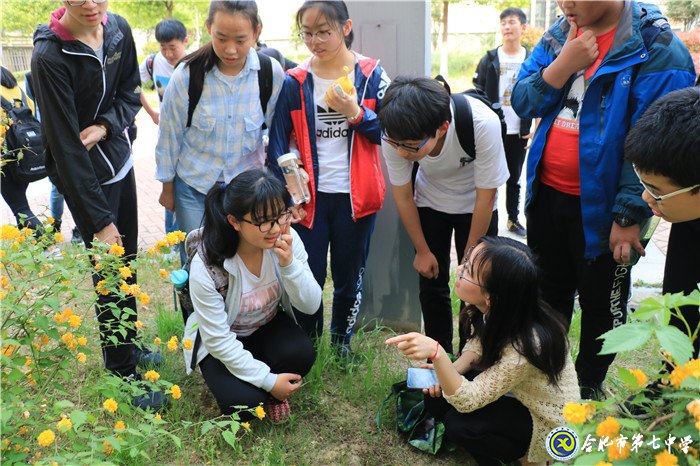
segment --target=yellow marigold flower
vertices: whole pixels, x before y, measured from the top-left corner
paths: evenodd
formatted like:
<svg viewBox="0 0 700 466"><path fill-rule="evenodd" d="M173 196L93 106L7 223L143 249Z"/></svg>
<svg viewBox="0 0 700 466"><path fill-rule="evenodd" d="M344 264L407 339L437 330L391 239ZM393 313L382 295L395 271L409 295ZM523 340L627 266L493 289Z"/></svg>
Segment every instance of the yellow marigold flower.
<svg viewBox="0 0 700 466"><path fill-rule="evenodd" d="M63 280L62 279L61 284L67 285L70 285L71 284L71 280Z"/></svg>
<svg viewBox="0 0 700 466"><path fill-rule="evenodd" d="M30 366L32 364L32 360L29 356L25 356L25 361L24 365L26 366Z"/></svg>
<svg viewBox="0 0 700 466"><path fill-rule="evenodd" d="M39 445L43 447L47 447L53 443L55 439L55 435L53 431L49 429L50 430L45 430L41 432L37 439Z"/></svg>
<svg viewBox="0 0 700 466"><path fill-rule="evenodd" d="M618 434L620 430L621 426L619 422L613 417L608 416L607 418L596 427L596 434L598 437L602 437L606 436L612 438Z"/></svg>
<svg viewBox="0 0 700 466"><path fill-rule="evenodd" d="M129 292L127 293L135 297L139 295L141 293L140 286L141 285L135 284L134 284L129 287Z"/></svg>
<svg viewBox="0 0 700 466"><path fill-rule="evenodd" d="M688 376L693 377L700 379L700 359L692 359L686 363L684 367Z"/></svg>
<svg viewBox="0 0 700 466"><path fill-rule="evenodd" d="M576 423L576 424L584 422L591 417L595 410L594 406L590 404L583 404L568 402L564 406L562 415L567 422Z"/></svg>
<svg viewBox="0 0 700 466"><path fill-rule="evenodd" d="M95 271L100 271L104 268L103 267L102 263L96 263L94 267Z"/></svg>
<svg viewBox="0 0 700 466"><path fill-rule="evenodd" d="M122 256L123 255L125 251L123 247L117 244L112 244L107 253L118 256Z"/></svg>
<svg viewBox="0 0 700 466"><path fill-rule="evenodd" d="M632 369L634 370L630 370L630 372L635 378L637 382L638 386L644 386L648 380L647 377L642 370L638 369Z"/></svg>
<svg viewBox="0 0 700 466"><path fill-rule="evenodd" d="M21 235L19 229L12 225L2 225L0 228L0 240L4 240L13 241Z"/></svg>
<svg viewBox="0 0 700 466"><path fill-rule="evenodd" d="M171 233L167 233L165 237L165 241L171 246L175 244L177 244L178 240L172 231Z"/></svg>
<svg viewBox="0 0 700 466"><path fill-rule="evenodd" d="M53 317L57 324L63 324L65 321L65 319L62 314L58 313L55 313Z"/></svg>
<svg viewBox="0 0 700 466"><path fill-rule="evenodd" d="M124 430L126 427L125 423L121 420L120 420L116 422L114 426L114 429L119 430Z"/></svg>
<svg viewBox="0 0 700 466"><path fill-rule="evenodd" d="M50 341L50 337L46 334L43 334L40 339L40 345L43 346L47 345Z"/></svg>
<svg viewBox="0 0 700 466"><path fill-rule="evenodd" d="M144 378L149 381L153 383L155 383L158 379L159 381L160 376L157 372L153 370L149 370L144 374Z"/></svg>
<svg viewBox="0 0 700 466"><path fill-rule="evenodd" d="M102 452L107 455L111 455L114 451L113 447L111 446L109 442L105 440L102 444L103 444L103 448Z"/></svg>
<svg viewBox="0 0 700 466"><path fill-rule="evenodd" d="M70 327L76 328L80 326L82 322L82 320L80 316L76 315L72 315L68 320Z"/></svg>
<svg viewBox="0 0 700 466"><path fill-rule="evenodd" d="M162 240L157 240L153 247L157 253L161 253L163 248L168 248L169 246L167 242Z"/></svg>
<svg viewBox="0 0 700 466"><path fill-rule="evenodd" d="M677 388L681 385L687 376L687 372L683 366L677 365L669 376L670 384Z"/></svg>
<svg viewBox="0 0 700 466"><path fill-rule="evenodd" d="M7 276L3 275L0 275L0 287L5 288L7 288L9 284L9 280Z"/></svg>
<svg viewBox="0 0 700 466"><path fill-rule="evenodd" d="M156 251L155 250L152 246L150 249L149 247L147 251L151 257L155 256Z"/></svg>
<svg viewBox="0 0 700 466"><path fill-rule="evenodd" d="M103 404L104 409L105 409L111 413L117 412L116 411L118 407L118 403L112 398L108 398L110 399L105 400Z"/></svg>
<svg viewBox="0 0 700 466"><path fill-rule="evenodd" d="M18 346L16 345L11 345L5 344L2 349L2 354L8 357L10 357Z"/></svg>
<svg viewBox="0 0 700 466"><path fill-rule="evenodd" d="M6 255L6 251L4 250L0 250L0 258L4 258Z"/></svg>
<svg viewBox="0 0 700 466"><path fill-rule="evenodd" d="M99 294L104 295L108 295L110 291L106 289L107 284L107 280L101 280L97 283L96 288L96 290Z"/></svg>
<svg viewBox="0 0 700 466"><path fill-rule="evenodd" d="M170 392L171 394L174 399L178 399L182 396L180 387L178 385L174 385L170 388Z"/></svg>
<svg viewBox="0 0 700 466"><path fill-rule="evenodd" d="M613 461L625 459L630 456L631 443L627 442L625 443L624 447L620 448L617 443L617 439L613 440L613 444L607 447L607 455L609 460Z"/></svg>
<svg viewBox="0 0 700 466"><path fill-rule="evenodd" d="M66 308L63 312L62 314L65 319L67 319L74 315L74 313L72 309L70 308Z"/></svg>
<svg viewBox="0 0 700 466"><path fill-rule="evenodd" d="M130 294L130 286L124 281L121 282L119 289L120 291L126 294Z"/></svg>
<svg viewBox="0 0 700 466"><path fill-rule="evenodd" d="M162 421L162 417L161 417L160 413L156 413L154 417L155 420Z"/></svg>
<svg viewBox="0 0 700 466"><path fill-rule="evenodd" d="M183 347L187 350L191 350L193 346L191 339L184 339L182 343Z"/></svg>
<svg viewBox="0 0 700 466"><path fill-rule="evenodd" d="M56 220L52 217L51 216L47 217L47 222L49 225L53 225L55 221Z"/></svg>
<svg viewBox="0 0 700 466"><path fill-rule="evenodd" d="M678 466L678 458L674 455L670 453L666 450L665 450L655 456L656 463L654 464L657 466Z"/></svg>
<svg viewBox="0 0 700 466"><path fill-rule="evenodd" d="M137 330L139 330L143 328L144 324L139 320L137 320L134 325Z"/></svg>
<svg viewBox="0 0 700 466"><path fill-rule="evenodd" d="M129 267L120 267L119 270L121 277L126 280L127 279L133 276L132 273L132 272Z"/></svg>
<svg viewBox="0 0 700 466"><path fill-rule="evenodd" d="M250 430L250 423L248 422L244 422L240 424L247 430Z"/></svg>
<svg viewBox="0 0 700 466"><path fill-rule="evenodd" d="M688 403L686 407L687 411L698 420L700 420L700 399L694 399L694 400Z"/></svg>
<svg viewBox="0 0 700 466"><path fill-rule="evenodd" d="M76 356L77 359L79 363L85 363L87 358L85 354L81 352L79 352Z"/></svg>
<svg viewBox="0 0 700 466"><path fill-rule="evenodd" d="M178 344L177 346L177 341L170 340L167 344L167 348L169 351L173 351L177 350Z"/></svg>
<svg viewBox="0 0 700 466"><path fill-rule="evenodd" d="M266 415L265 411L262 406L257 406L254 413L258 418L262 420L265 416Z"/></svg>
<svg viewBox="0 0 700 466"><path fill-rule="evenodd" d="M159 346L162 344L162 340L158 337L155 337L154 340L154 345Z"/></svg>
<svg viewBox="0 0 700 466"><path fill-rule="evenodd" d="M159 273L160 275L163 279L167 278L167 273L165 269L159 269Z"/></svg>
<svg viewBox="0 0 700 466"><path fill-rule="evenodd" d="M71 343L74 343L74 335L70 332L66 332L68 333L63 334L61 338L62 342L68 346L70 346Z"/></svg>
<svg viewBox="0 0 700 466"><path fill-rule="evenodd" d="M695 423L695 426L698 431L700 431L700 419L699 421Z"/></svg>
<svg viewBox="0 0 700 466"><path fill-rule="evenodd" d="M138 297L140 301L143 306L147 306L150 302L151 299L150 296L146 293L143 292L139 294Z"/></svg>
<svg viewBox="0 0 700 466"><path fill-rule="evenodd" d="M72 429L72 424L69 418L64 418L59 421L58 422L56 426L57 430L62 431L60 432L65 432Z"/></svg>
<svg viewBox="0 0 700 466"><path fill-rule="evenodd" d="M61 232L58 232L54 233L54 242L56 243L60 243L64 241L64 237Z"/></svg>
<svg viewBox="0 0 700 466"><path fill-rule="evenodd" d="M87 345L87 341L86 337L80 336L77 340L78 345L82 346L86 346Z"/></svg>

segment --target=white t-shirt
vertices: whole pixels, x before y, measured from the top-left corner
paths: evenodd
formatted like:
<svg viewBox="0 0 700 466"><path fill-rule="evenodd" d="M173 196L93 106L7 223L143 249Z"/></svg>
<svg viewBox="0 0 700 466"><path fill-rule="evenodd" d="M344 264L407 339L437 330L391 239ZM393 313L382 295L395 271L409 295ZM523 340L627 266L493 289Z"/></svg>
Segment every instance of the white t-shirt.
<svg viewBox="0 0 700 466"><path fill-rule="evenodd" d="M504 114L507 127L507 134L519 134L520 128L520 119L512 108L511 99L512 90L517 78L521 66L526 56L526 51L523 46L517 55L509 55L504 52L502 47L499 47L497 51L500 65L499 88L499 98Z"/></svg>
<svg viewBox="0 0 700 466"><path fill-rule="evenodd" d="M323 98L330 86L336 80L323 79L313 74L315 114L316 139L319 169L318 184L318 191L328 193L350 193L348 143L349 124L346 116L330 108ZM350 78L354 83L354 72L350 74Z"/></svg>
<svg viewBox="0 0 700 466"><path fill-rule="evenodd" d="M418 162L419 166L415 182L414 197L417 207L428 207L441 212L451 214L473 213L476 197L476 188L489 189L500 187L508 180L509 174L502 142L500 121L497 115L479 100L467 96L472 108L476 155L475 161L467 162L470 158L460 145L455 128L454 108L452 108L452 122L449 126L441 152L436 156L426 156ZM391 185L401 186L411 182L413 162L408 161L399 156L394 148L383 141L382 151L386 161ZM496 210L497 202L493 202Z"/></svg>
<svg viewBox="0 0 700 466"><path fill-rule="evenodd" d="M153 79L152 79L158 93L159 99L162 100L165 90L174 71L175 67L170 64L159 51L155 56L153 62ZM148 57L140 64L139 69L141 81L144 84L151 80L151 75L149 74L147 65Z"/></svg>
<svg viewBox="0 0 700 466"><path fill-rule="evenodd" d="M234 256L234 263L240 269L241 285L241 308L230 330L242 337L251 335L254 331L271 321L276 315L281 296L282 290L275 271L274 265L266 252L263 256L263 260L259 277L250 272L238 255Z"/></svg>

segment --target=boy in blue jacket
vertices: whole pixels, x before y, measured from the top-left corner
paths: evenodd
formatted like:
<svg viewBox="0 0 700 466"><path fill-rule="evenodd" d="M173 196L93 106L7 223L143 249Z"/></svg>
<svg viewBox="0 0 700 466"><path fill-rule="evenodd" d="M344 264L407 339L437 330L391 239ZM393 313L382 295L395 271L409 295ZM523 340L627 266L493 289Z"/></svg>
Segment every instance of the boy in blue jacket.
<svg viewBox="0 0 700 466"><path fill-rule="evenodd" d="M686 48L674 34L657 6L624 0L588 2L557 1L564 14L545 34L523 65L512 95L512 107L521 118L542 118L534 138L527 164L528 184L526 206L528 243L536 253L543 271L543 298L570 321L577 291L582 312L580 348L576 363L582 398L591 399L600 398L604 379L614 356L598 356L602 343L597 339L601 334L624 323L630 286L630 253L633 248L642 256L645 250L639 241L640 223L651 214L641 196L643 189L630 164L623 161L623 143L627 131L654 100L671 91L692 85L695 75L692 60Z"/></svg>

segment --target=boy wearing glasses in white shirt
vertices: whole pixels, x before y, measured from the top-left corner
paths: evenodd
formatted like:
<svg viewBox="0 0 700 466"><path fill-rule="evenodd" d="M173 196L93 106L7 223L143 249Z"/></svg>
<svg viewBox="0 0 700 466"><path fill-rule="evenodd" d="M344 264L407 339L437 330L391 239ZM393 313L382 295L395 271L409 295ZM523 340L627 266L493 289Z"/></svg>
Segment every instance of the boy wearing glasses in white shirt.
<svg viewBox="0 0 700 466"><path fill-rule="evenodd" d="M670 92L650 106L627 135L624 148L626 160L633 164L636 173L645 189L642 196L652 210L653 214L673 223L669 237L663 283L663 293L690 293L697 288L700 281L700 169L700 88L693 87ZM700 322L699 306L684 306L681 312L693 331ZM686 334L687 328L679 319L672 317L670 322ZM694 341L694 358L700 353L700 337Z"/></svg>
<svg viewBox="0 0 700 466"><path fill-rule="evenodd" d="M454 110L447 90L438 81L428 78L403 76L394 80L387 90L378 116L383 134L382 150L386 161L394 199L401 219L416 250L413 266L419 274L420 299L426 334L439 342L446 351L451 353L453 328L449 281L451 239L454 234L458 259L460 263L466 251L483 235L496 235L498 231L498 218L496 209L497 189L507 181L509 174L503 147L500 122L496 114L484 104L476 99L468 97L472 111L476 154L467 154L460 145L455 128ZM419 166L413 178L414 162Z"/></svg>

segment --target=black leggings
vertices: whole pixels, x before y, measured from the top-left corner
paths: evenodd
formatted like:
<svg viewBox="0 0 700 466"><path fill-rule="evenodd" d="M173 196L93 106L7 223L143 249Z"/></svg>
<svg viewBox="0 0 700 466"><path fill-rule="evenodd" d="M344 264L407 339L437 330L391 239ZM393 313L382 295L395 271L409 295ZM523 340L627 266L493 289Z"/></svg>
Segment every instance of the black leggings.
<svg viewBox="0 0 700 466"><path fill-rule="evenodd" d="M460 413L442 397L436 399L426 395L425 402L427 410L434 418L443 422L445 427L445 438L468 451L480 466L498 465L512 462L524 457L527 453L533 433L532 418L528 409L514 397L504 395L486 406L468 413ZM479 372L472 371L465 376L470 380L474 378Z"/></svg>
<svg viewBox="0 0 700 466"><path fill-rule="evenodd" d="M286 314L281 311L271 321L246 337L238 337L244 348L251 353L254 358L267 364L273 373L292 373L304 376L309 372L315 360L316 355L312 342L305 332ZM263 389L241 380L230 372L222 362L208 354L199 364L204 380L215 398L222 414L230 414L234 412L234 406L256 407L272 396ZM242 418L249 418L248 413L243 413Z"/></svg>
<svg viewBox="0 0 700 466"><path fill-rule="evenodd" d="M8 173L3 174L0 181L0 188L3 198L10 208L16 219L18 227L26 226L34 230L39 230L43 226L31 210L27 199L26 192L29 183L16 178L11 172L11 167L7 166L3 169Z"/></svg>

